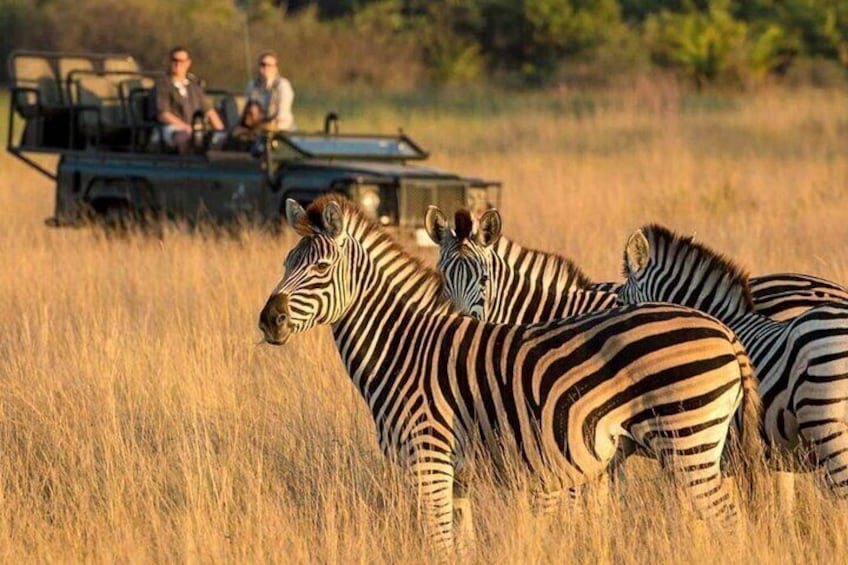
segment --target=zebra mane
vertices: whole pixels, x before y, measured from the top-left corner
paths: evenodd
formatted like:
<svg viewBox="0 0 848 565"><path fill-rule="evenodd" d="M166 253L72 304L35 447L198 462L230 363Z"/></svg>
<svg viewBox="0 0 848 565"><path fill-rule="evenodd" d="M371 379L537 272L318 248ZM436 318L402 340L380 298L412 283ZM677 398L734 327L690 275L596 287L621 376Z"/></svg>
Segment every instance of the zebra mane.
<svg viewBox="0 0 848 565"><path fill-rule="evenodd" d="M581 288L586 288L592 284L592 280L586 274L573 260L558 254L526 247L520 245L501 235L498 242L507 243L515 247L522 249L529 254L546 256L562 267L565 272L571 277L575 278L577 285ZM460 209L455 214L455 232L458 243L464 240L472 240L471 232L473 231L474 221L470 212L466 209Z"/></svg>
<svg viewBox="0 0 848 565"><path fill-rule="evenodd" d="M469 210L465 209L460 209L455 212L455 217L454 221L456 238L460 240L465 239L469 239L473 230L474 221Z"/></svg>
<svg viewBox="0 0 848 565"><path fill-rule="evenodd" d="M439 288L443 288L443 281L441 275L434 269L424 264L422 260L412 255L397 242L385 229L363 214L357 205L341 194L330 193L321 196L312 201L306 208L306 215L299 219L296 228L305 232L309 231L313 232L326 230L323 214L325 208L330 201L338 204L345 219L346 230L349 235L355 237L361 241L370 240L378 240L383 243L387 243L389 251L415 266L415 270L422 278L422 282L431 282Z"/></svg>
<svg viewBox="0 0 848 565"><path fill-rule="evenodd" d="M579 288L587 288L593 284L591 278L571 259L555 253L521 246L529 253L543 255L548 257L555 261L565 269L569 276L574 277Z"/></svg>
<svg viewBox="0 0 848 565"><path fill-rule="evenodd" d="M349 210L355 209L355 205L348 199L340 194L328 193L318 197L309 204L305 209L306 215L299 217L294 228L297 233L315 233L326 230L327 226L324 223L323 213L325 208L329 202L336 202L340 207L346 216Z"/></svg>
<svg viewBox="0 0 848 565"><path fill-rule="evenodd" d="M578 288L588 288L594 283L589 276L571 259L555 253L536 249L523 246L503 236L495 244L495 252L504 262L511 263L510 257L514 255L516 250L529 256L542 256L553 262L552 265L558 265L569 277L574 279L575 283Z"/></svg>
<svg viewBox="0 0 848 565"><path fill-rule="evenodd" d="M694 241L694 236L682 236L659 224L649 224L640 229L651 242L651 253L654 254L657 249L684 249L688 251L687 255L694 254L698 264L708 270L722 272L728 282L741 290L747 311L753 311L754 304L749 282L749 273L733 260L703 244Z"/></svg>

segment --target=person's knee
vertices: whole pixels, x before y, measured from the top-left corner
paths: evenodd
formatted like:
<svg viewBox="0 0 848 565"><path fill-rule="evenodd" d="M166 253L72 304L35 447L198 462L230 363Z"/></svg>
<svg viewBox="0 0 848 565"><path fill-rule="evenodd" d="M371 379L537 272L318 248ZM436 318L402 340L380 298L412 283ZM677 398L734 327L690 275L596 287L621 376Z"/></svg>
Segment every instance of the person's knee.
<svg viewBox="0 0 848 565"><path fill-rule="evenodd" d="M183 131L177 131L173 133L172 137L174 148L175 146L180 153L185 153L189 151L190 133Z"/></svg>

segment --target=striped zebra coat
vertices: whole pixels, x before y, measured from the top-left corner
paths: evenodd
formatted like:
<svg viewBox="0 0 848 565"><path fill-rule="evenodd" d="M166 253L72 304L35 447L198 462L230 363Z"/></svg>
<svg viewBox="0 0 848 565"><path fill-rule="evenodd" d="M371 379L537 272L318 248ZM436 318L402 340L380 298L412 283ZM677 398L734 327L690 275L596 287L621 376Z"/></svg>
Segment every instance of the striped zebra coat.
<svg viewBox="0 0 848 565"><path fill-rule="evenodd" d="M811 308L829 303L848 304L848 289L832 281L800 273L781 273L750 278L749 283L755 312L778 321L790 320L802 314Z"/></svg>
<svg viewBox="0 0 848 565"><path fill-rule="evenodd" d="M777 322L754 312L744 273L731 262L705 247L655 224L636 231L627 242L625 253L625 272L627 279L618 294L628 302L661 300L697 308L715 316L734 330L748 350L761 380L760 390L764 405L764 428L768 438L790 463L807 463L809 453L814 465L826 469L829 486L838 496L848 496L848 305L831 303L815 307L788 322Z"/></svg>
<svg viewBox="0 0 848 565"><path fill-rule="evenodd" d="M313 202L306 211L292 200L287 200L287 220L302 237L285 259L285 273L260 313L259 326L267 343L279 345L317 324L330 324L343 364L372 412L382 450L387 456L411 469L417 483L426 532L436 547L447 551L453 544L453 507L474 437L494 456L506 445L514 445L544 492L577 485L602 474L621 444L639 447L682 475L682 484L696 508L706 516L732 516L736 512L721 479L720 458L731 418L741 401L744 407L743 446L752 453L762 449L757 424L759 417L755 378L744 350L729 329L701 312L670 305L639 305L546 324L512 326L488 324L450 312L438 275L410 257L383 231L347 201L331 195Z"/></svg>
<svg viewBox="0 0 848 565"><path fill-rule="evenodd" d="M455 230L450 230L444 214L435 206L429 206L425 218L425 227L430 237L440 248L437 266L443 278L447 294L460 310L478 319L498 323L530 323L553 320L615 307L618 303L616 293L590 289L591 282L582 270L569 259L556 255L525 248L501 236L502 219L496 210L489 210L481 217L478 231L473 233L474 223L469 211L461 210L455 214Z"/></svg>
<svg viewBox="0 0 848 565"><path fill-rule="evenodd" d="M434 205L427 210L425 225L429 235L440 248L438 267L444 278L449 295L460 310L482 320L500 323L534 323L614 307L616 301L614 295L621 283L592 283L587 275L571 260L556 254L525 248L501 235L502 221L497 210L488 210L476 224L468 211L460 209L455 216L454 230L450 229L443 213ZM835 283L808 275L793 273L784 273L751 278L749 283L756 312L781 321L793 318L812 307L831 302L848 304L848 290Z"/></svg>

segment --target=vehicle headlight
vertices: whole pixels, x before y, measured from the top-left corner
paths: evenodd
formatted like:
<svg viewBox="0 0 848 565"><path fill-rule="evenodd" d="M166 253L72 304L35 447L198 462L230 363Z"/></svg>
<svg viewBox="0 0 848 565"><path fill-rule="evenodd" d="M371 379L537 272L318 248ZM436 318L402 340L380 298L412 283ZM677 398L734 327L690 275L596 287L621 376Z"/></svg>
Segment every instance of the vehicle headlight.
<svg viewBox="0 0 848 565"><path fill-rule="evenodd" d="M369 217L376 218L381 201L379 193L379 187L373 186L360 186L358 193L358 204Z"/></svg>

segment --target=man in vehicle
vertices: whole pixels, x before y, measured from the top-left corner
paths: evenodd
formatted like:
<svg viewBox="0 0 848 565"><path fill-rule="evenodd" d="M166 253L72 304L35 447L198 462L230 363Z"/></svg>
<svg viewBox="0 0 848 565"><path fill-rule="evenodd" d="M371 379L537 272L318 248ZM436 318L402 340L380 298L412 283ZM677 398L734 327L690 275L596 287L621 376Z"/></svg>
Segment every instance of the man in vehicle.
<svg viewBox="0 0 848 565"><path fill-rule="evenodd" d="M165 144L183 154L187 153L191 150L192 122L195 113L201 112L213 129L223 133L224 125L216 110L209 105L199 80L189 73L191 58L188 49L178 45L170 50L168 71L166 76L156 82L156 111L158 121L162 124L161 131Z"/></svg>
<svg viewBox="0 0 848 565"><path fill-rule="evenodd" d="M248 84L245 92L246 104L239 133L243 135L255 134L262 131L293 130L295 126L292 110L294 91L289 81L280 75L278 65L278 58L275 52L268 50L261 53L258 59L257 77Z"/></svg>

